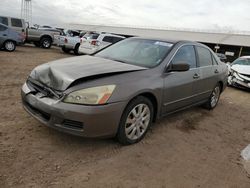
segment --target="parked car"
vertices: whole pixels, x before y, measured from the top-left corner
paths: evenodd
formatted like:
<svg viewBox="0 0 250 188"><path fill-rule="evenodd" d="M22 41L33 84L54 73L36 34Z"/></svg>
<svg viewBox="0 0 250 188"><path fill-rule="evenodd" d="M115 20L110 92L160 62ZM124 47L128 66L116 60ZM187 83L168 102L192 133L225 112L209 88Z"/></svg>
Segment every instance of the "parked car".
<svg viewBox="0 0 250 188"><path fill-rule="evenodd" d="M110 45L120 41L124 39L125 39L125 37L117 35L106 33L102 33L100 34L96 33L88 36L84 36L81 42L79 49L79 53L82 54L92 54Z"/></svg>
<svg viewBox="0 0 250 188"><path fill-rule="evenodd" d="M204 45L195 42L179 41L171 41L158 39L136 38L130 38L119 42L93 55L80 56L59 60L38 66L31 73L22 88L22 98L24 109L37 119L46 125L55 129L76 135L88 137L112 137L116 136L121 144L132 144L141 140L145 135L153 121L172 113L194 106L203 104L209 109L215 108L219 100L221 93L227 85L227 66L218 59L214 52Z"/></svg>
<svg viewBox="0 0 250 188"><path fill-rule="evenodd" d="M73 51L75 55L76 55L80 54L78 52L80 44L81 38L86 32L71 31L65 36L56 36L57 38L58 43L57 41L58 46L60 46L65 53L70 53L70 51Z"/></svg>
<svg viewBox="0 0 250 188"><path fill-rule="evenodd" d="M228 81L228 85L237 87L241 87L250 89L250 56L244 56L237 59L232 63L231 64L227 64L228 66L229 72Z"/></svg>
<svg viewBox="0 0 250 188"><path fill-rule="evenodd" d="M216 54L220 59L222 62L226 63L227 59L226 55L222 53L216 53Z"/></svg>
<svg viewBox="0 0 250 188"><path fill-rule="evenodd" d="M10 28L6 25L0 23L0 49L5 49L7 51L11 52L15 50L16 49L16 45L23 44L24 40L25 40L25 36Z"/></svg>

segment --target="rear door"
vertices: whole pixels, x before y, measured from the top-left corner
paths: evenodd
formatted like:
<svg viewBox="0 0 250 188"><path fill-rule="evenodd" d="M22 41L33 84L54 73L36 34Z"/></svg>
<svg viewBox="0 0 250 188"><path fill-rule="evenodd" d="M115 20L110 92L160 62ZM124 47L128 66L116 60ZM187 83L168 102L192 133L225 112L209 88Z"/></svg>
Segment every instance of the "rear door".
<svg viewBox="0 0 250 188"><path fill-rule="evenodd" d="M197 86L194 91L196 96L195 99L196 101L200 101L205 100L209 97L212 91L216 84L216 80L215 78L217 73L216 72L216 67L213 66L213 62L212 55L209 49L206 48L201 46L196 46L197 55L198 59L198 64L200 71L199 79L197 79Z"/></svg>
<svg viewBox="0 0 250 188"><path fill-rule="evenodd" d="M167 114L174 111L185 107L193 104L194 93L194 89L196 81L196 80L200 74L199 69L197 66L196 56L195 49L193 45L185 45L180 48L174 56L171 62L169 63L173 64L177 64L183 62L187 63L190 65L190 69L188 71L180 72L172 72L166 73L164 80L164 94L163 113Z"/></svg>

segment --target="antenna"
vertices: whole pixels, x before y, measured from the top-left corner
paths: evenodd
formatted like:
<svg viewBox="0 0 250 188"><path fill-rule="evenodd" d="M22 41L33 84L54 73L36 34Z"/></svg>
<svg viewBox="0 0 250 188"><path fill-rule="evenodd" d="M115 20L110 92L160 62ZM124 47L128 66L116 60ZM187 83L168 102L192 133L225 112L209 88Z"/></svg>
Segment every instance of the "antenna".
<svg viewBox="0 0 250 188"><path fill-rule="evenodd" d="M28 21L31 26L32 24L32 1L30 0L22 0L21 7L21 18L23 18L27 23Z"/></svg>

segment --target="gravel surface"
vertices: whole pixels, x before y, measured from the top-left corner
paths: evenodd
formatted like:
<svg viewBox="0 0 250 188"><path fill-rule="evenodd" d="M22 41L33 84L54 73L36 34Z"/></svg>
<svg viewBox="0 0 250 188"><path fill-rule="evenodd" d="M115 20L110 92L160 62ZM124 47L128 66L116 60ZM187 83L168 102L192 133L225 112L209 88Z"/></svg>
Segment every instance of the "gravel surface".
<svg viewBox="0 0 250 188"><path fill-rule="evenodd" d="M196 187L209 188L250 188L250 180L241 162L240 152L250 143L250 93L233 88L227 88L223 94L217 108L212 111L208 111L200 107L190 109L165 118L155 123L142 142L131 146L123 147L112 139L87 139L73 136L58 132L44 126L29 115L23 110L20 98L20 89L31 70L38 65L53 60L68 57L72 55L62 53L60 49L53 47L50 51L30 46L24 46L11 53L0 51L0 102L0 187L99 187L165 187L192 188Z"/></svg>

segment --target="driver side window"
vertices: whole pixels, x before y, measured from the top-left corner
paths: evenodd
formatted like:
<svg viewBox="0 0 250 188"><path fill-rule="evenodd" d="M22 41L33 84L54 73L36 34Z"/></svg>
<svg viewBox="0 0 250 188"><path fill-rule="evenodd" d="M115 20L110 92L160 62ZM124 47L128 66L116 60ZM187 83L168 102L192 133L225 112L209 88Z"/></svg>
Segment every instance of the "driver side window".
<svg viewBox="0 0 250 188"><path fill-rule="evenodd" d="M172 61L172 64L185 63L189 64L190 66L190 68L194 68L198 67L196 65L196 56L194 46L190 45L186 45L186 46L181 47L177 52L174 57Z"/></svg>

